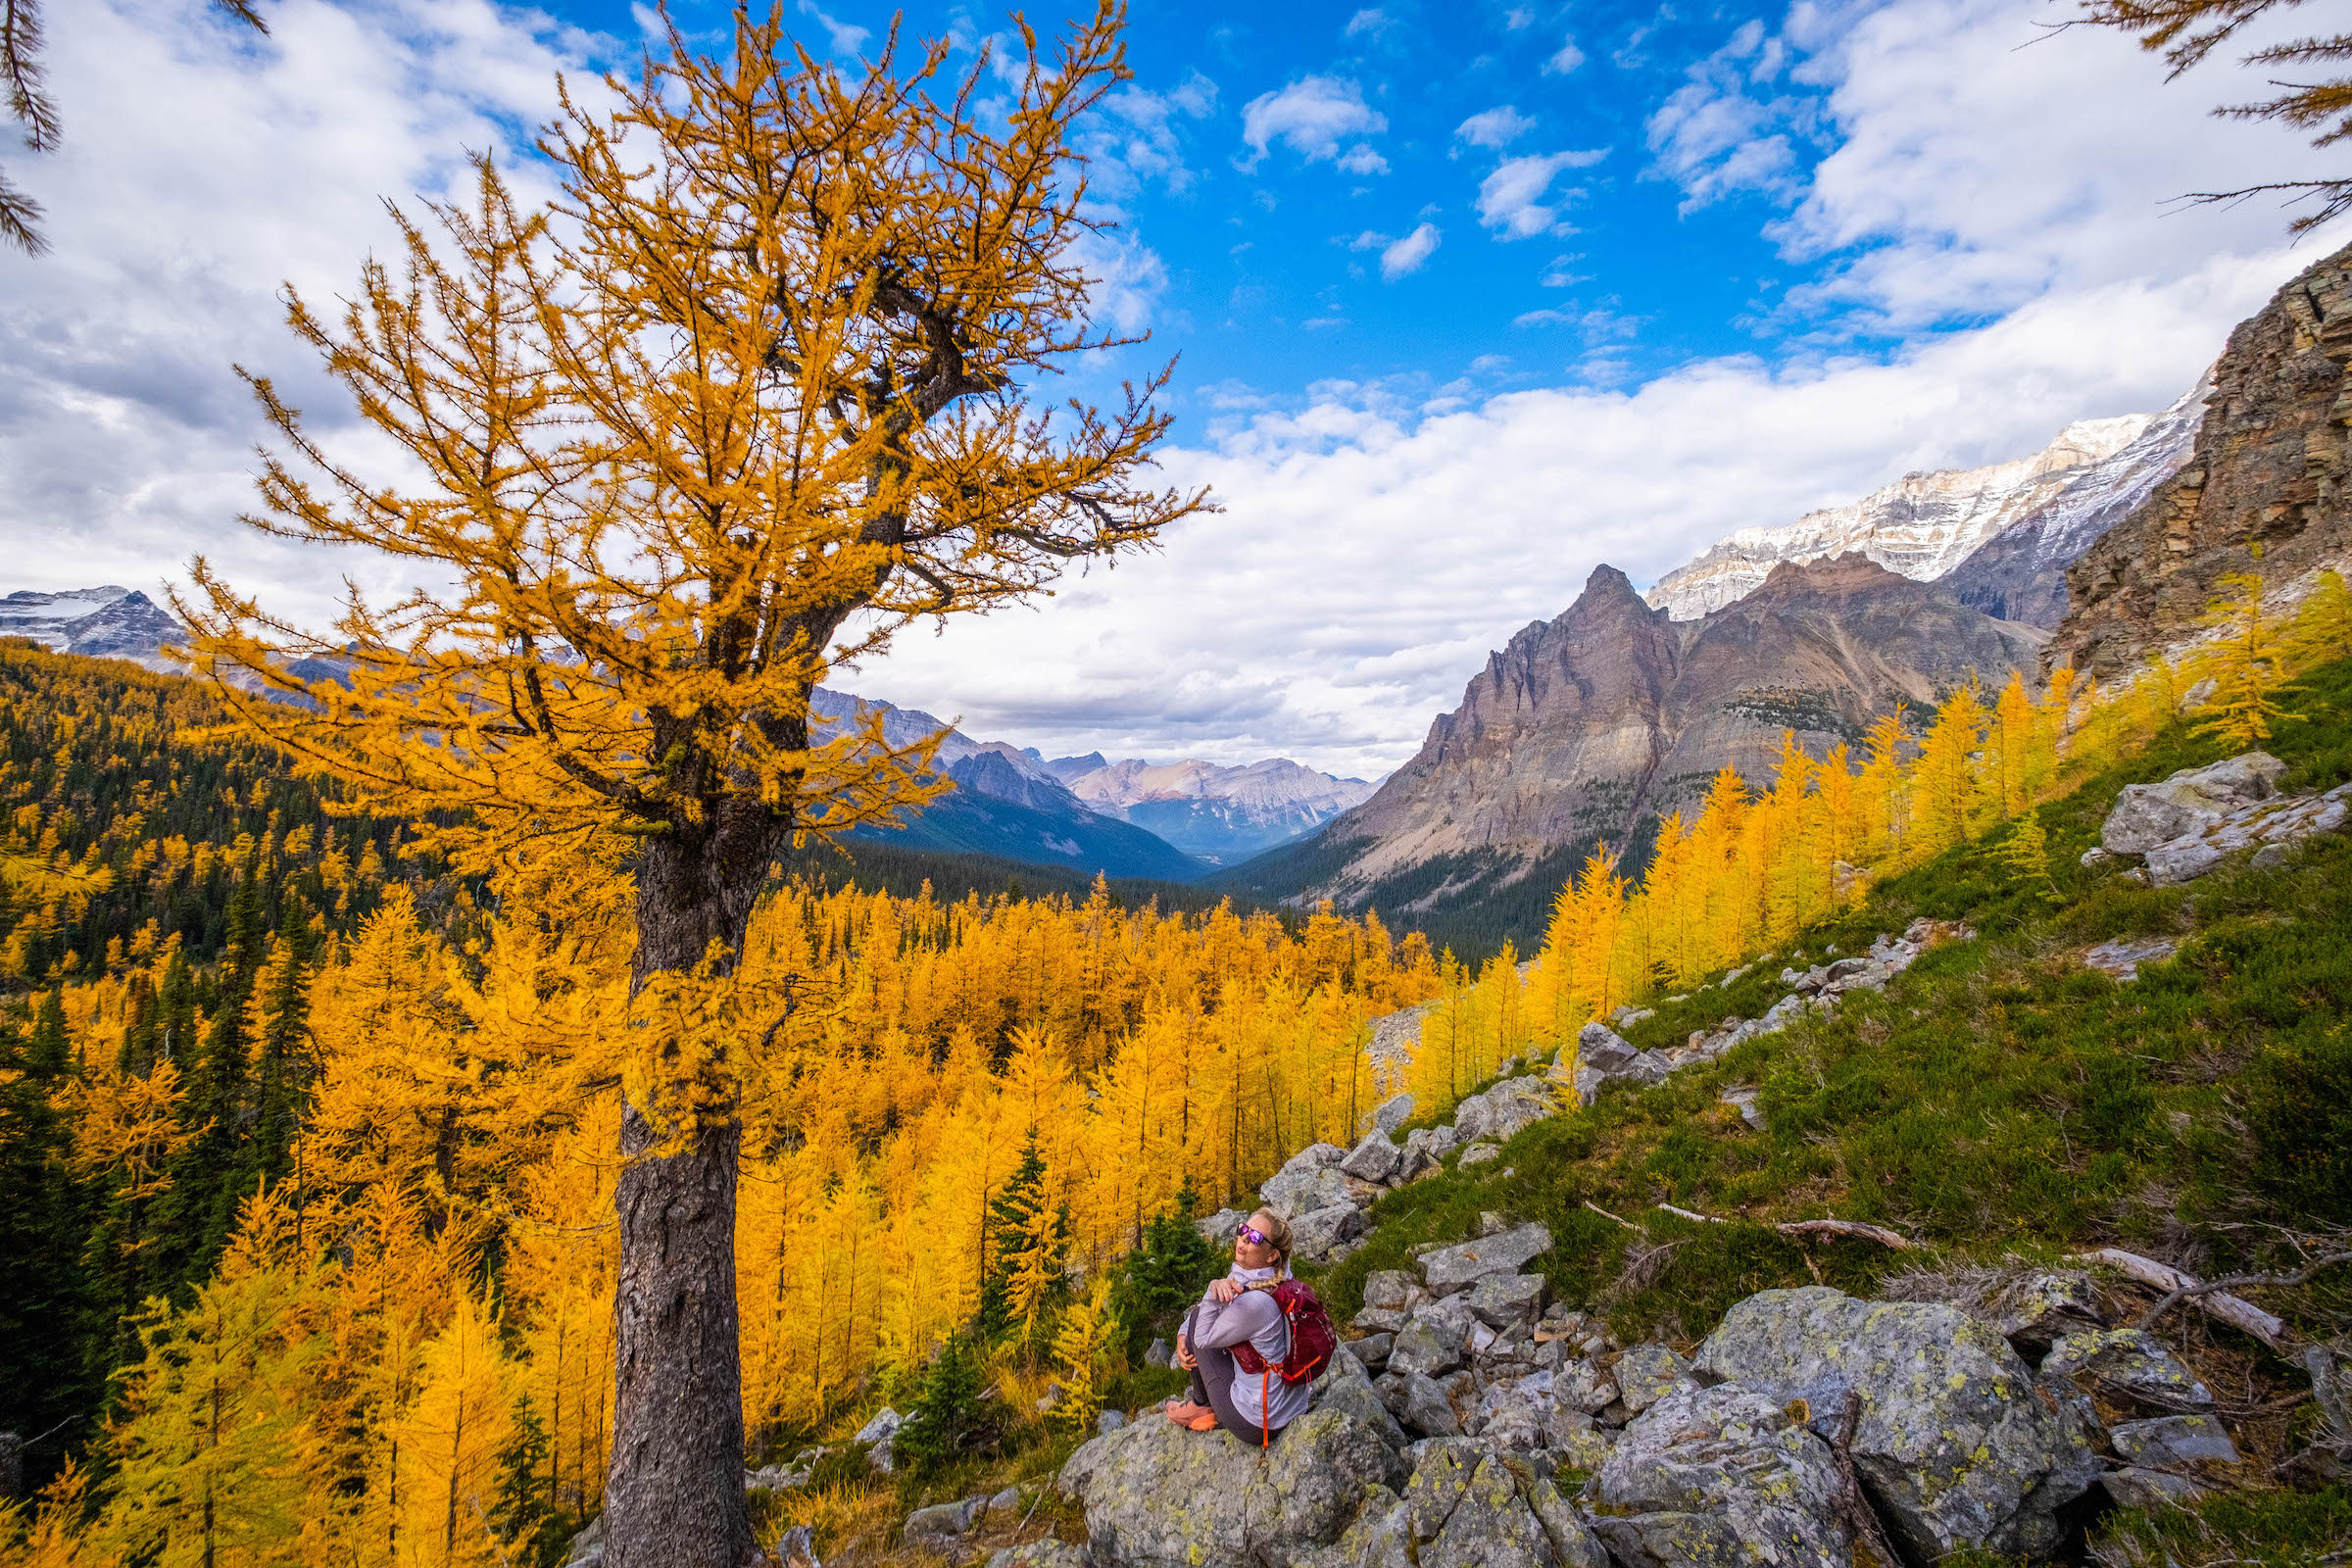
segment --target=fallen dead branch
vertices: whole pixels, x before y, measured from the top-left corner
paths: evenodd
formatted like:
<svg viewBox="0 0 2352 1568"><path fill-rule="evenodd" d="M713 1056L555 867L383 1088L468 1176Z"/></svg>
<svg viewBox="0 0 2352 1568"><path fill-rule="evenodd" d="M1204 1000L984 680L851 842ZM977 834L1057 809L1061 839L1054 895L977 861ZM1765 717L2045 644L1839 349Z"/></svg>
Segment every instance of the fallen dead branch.
<svg viewBox="0 0 2352 1568"><path fill-rule="evenodd" d="M2258 1280L2224 1279L2205 1284L2164 1263L2116 1249L2104 1249L2069 1255L2072 1261L2108 1266L2140 1284L2167 1294L2142 1320L2142 1327L2180 1300L2189 1299L2211 1317L2250 1335L2277 1350L2286 1330L2282 1320L2219 1287L2231 1283L2254 1283Z"/></svg>
<svg viewBox="0 0 2352 1568"><path fill-rule="evenodd" d="M1910 1240L1890 1230L1860 1222L1841 1221L1832 1218L1780 1223L1774 1227L1780 1234L1788 1236L1826 1234L1867 1240L1894 1250L1912 1250L1916 1247Z"/></svg>

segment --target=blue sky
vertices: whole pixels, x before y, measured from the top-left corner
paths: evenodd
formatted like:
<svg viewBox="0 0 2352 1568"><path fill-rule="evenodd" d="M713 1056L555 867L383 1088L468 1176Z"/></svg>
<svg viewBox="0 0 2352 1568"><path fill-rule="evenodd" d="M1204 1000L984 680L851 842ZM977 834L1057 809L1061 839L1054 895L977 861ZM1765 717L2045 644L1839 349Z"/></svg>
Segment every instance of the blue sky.
<svg viewBox="0 0 2352 1568"><path fill-rule="evenodd" d="M1352 775L1394 768L1516 628L1560 613L1603 562L1645 585L1736 528L1783 523L1918 469L1991 463L2036 450L2069 420L2162 408L2190 386L2235 323L2346 233L2288 242L2277 209L2168 206L2178 193L2336 170L2286 130L2209 118L2260 85L2223 59L2175 83L2124 38L2045 31L2055 0L1805 0L1730 10L1689 4L1187 5L1146 0L1131 15L1132 81L1090 126L1098 200L1123 226L1089 254L1102 319L1153 335L1109 373L1180 354L1167 478L1212 486L1224 511L1184 523L1152 554L1073 577L1033 607L908 637L832 682L1048 751L1243 761L1279 754ZM82 0L50 10L50 66L67 140L50 158L0 148L12 175L48 206L51 257L0 256L0 590L119 582L160 593L197 552L294 619L323 622L345 575L374 593L415 585L402 564L319 556L243 528L262 425L231 367L271 373L349 461L396 471L284 330L280 287L331 299L392 236L382 204L461 189L469 149L496 149L527 189L545 189L527 135L554 113L557 72L580 78L634 55L644 19L628 5L480 0L261 0L272 36L241 34L201 0ZM789 18L813 46L852 58L889 13L811 0ZM1004 24L990 8L913 6L906 25L972 43ZM683 27L723 26L724 7L688 0Z"/></svg>

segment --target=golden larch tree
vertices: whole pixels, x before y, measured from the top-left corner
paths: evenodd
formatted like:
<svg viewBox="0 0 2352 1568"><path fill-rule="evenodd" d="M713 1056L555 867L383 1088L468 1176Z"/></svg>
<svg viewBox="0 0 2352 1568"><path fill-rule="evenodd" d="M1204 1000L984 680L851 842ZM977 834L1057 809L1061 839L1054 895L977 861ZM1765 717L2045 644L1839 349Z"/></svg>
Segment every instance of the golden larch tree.
<svg viewBox="0 0 2352 1568"><path fill-rule="evenodd" d="M1166 371L1110 407L1042 408L1030 390L1044 376L1118 340L1094 328L1080 244L1093 232L1073 125L1126 74L1116 0L1104 1L1054 49L1024 27L1008 72L984 54L959 80L942 80L948 45L888 46L858 71L823 64L785 37L780 13L742 15L725 58L700 56L678 37L600 113L571 98L542 144L562 190L546 211L524 211L486 158L473 202L402 218L398 262L368 264L339 323L290 294L290 321L378 432L416 463L412 483L386 486L329 453L263 377L252 382L283 443L262 466L265 532L387 554L428 584L388 605L353 593L331 633L308 635L242 597L199 560L179 607L239 719L346 784L355 807L416 818L416 843L473 872L626 838L634 902L615 1322L616 1395L605 1519L612 1568L732 1568L757 1556L745 1501L734 1247L742 1059L786 1008L789 991L736 970L752 907L794 842L880 819L934 793L924 749L887 746L877 712L827 731L811 727L810 690L836 661L875 653L911 620L990 609L1045 590L1066 564L1145 546L1205 499L1140 481L1169 419L1152 403ZM342 660L345 681L306 684L287 668L304 655Z"/></svg>

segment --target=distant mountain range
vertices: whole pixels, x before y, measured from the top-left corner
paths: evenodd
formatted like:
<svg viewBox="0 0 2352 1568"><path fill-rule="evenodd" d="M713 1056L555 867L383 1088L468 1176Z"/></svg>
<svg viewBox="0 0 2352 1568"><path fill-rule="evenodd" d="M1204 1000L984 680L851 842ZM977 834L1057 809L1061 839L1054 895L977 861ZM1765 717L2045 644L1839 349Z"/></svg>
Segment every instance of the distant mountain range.
<svg viewBox="0 0 2352 1568"><path fill-rule="evenodd" d="M1982 467L1910 473L1855 502L1815 512L1788 524L1739 530L1659 580L1644 597L1678 620L1693 619L1752 593L1780 564L1827 559L1852 552L1914 581L1944 580L1960 599L1990 615L2053 629L2066 612L2065 569L2108 528L2131 513L2185 463L2212 382L2209 375L2162 414L2098 418L2071 423L2037 454Z"/></svg>
<svg viewBox="0 0 2352 1568"><path fill-rule="evenodd" d="M55 593L18 591L0 599L0 636L26 637L56 651L95 657L122 658L160 671L175 671L182 665L161 654L162 646L186 635L177 622L144 594L112 584L86 589Z"/></svg>
<svg viewBox="0 0 2352 1568"><path fill-rule="evenodd" d="M861 705L882 712L885 736L898 746L940 735L935 763L958 788L893 830L873 830L908 845L1095 869L1114 875L1184 880L1297 838L1369 796L1372 786L1359 779L1337 779L1283 759L1231 767L1196 760L1156 765L1136 759L1111 763L1098 754L1048 760L1034 748L976 741L929 713L819 688L813 708L820 717L839 723Z"/></svg>

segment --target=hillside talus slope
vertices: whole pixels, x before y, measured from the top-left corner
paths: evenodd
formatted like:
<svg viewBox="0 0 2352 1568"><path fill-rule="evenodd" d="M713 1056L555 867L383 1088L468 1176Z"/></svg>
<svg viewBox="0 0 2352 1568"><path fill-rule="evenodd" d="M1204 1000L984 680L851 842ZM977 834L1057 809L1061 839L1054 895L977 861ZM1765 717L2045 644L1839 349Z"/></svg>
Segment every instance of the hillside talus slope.
<svg viewBox="0 0 2352 1568"><path fill-rule="evenodd" d="M1469 683L1459 710L1437 717L1420 752L1364 805L1335 820L1324 841L1367 840L1325 884L1329 891L1378 899L1377 882L1398 868L1450 853L1495 850L1523 858L1596 835L1622 844L1645 817L1693 803L1724 764L1760 779L1789 729L1810 752L1857 740L1871 721L1900 701L1927 706L1972 675L1995 684L2036 660L2039 639L2033 629L1985 617L1933 585L1911 581L1854 555L1778 567L1758 591L1691 622L1647 607L1619 570L1597 567L1575 604L1554 621L1527 626Z"/></svg>
<svg viewBox="0 0 2352 1568"><path fill-rule="evenodd" d="M2130 668L2150 652L2190 639L2224 573L2246 568L2252 542L2265 546L2263 568L2274 587L2290 586L2324 565L2341 566L2352 554L2352 507L2346 499L2346 425L2352 422L2352 246L2321 260L2278 291L2267 307L2235 328L2214 372L2214 385L2187 464L2131 515L2108 530L2068 571L2072 609L2051 642L2046 660L2106 675Z"/></svg>

